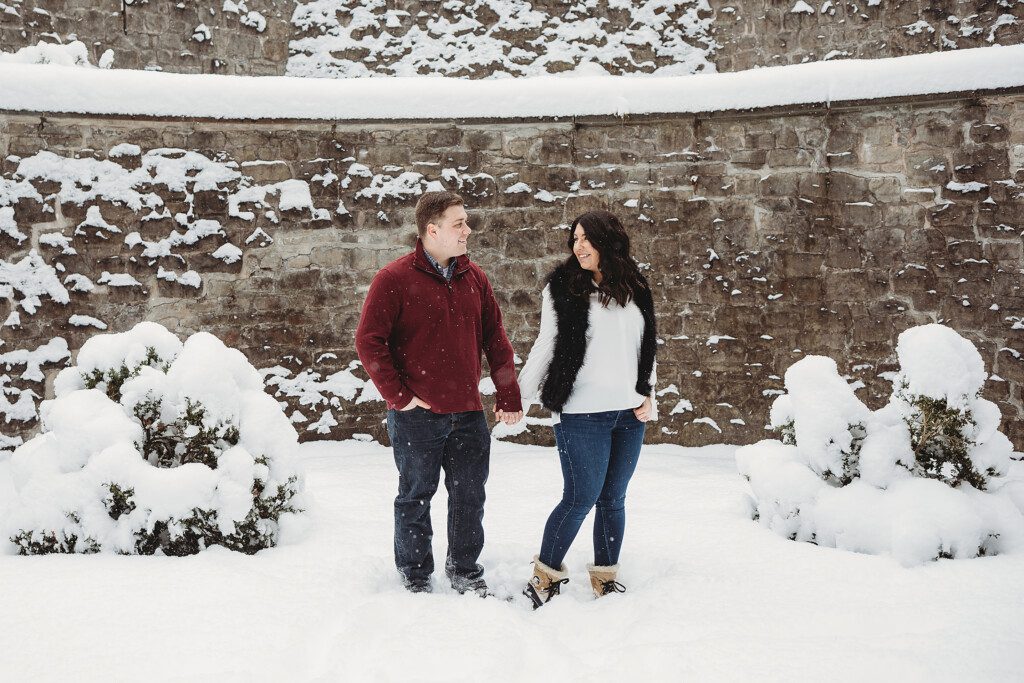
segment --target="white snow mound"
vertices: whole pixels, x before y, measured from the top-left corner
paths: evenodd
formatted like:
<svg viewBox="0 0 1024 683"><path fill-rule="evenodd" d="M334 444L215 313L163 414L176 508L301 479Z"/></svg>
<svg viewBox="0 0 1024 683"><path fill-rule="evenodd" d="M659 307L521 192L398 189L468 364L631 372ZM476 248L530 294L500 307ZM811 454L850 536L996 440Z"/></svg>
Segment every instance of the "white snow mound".
<svg viewBox="0 0 1024 683"><path fill-rule="evenodd" d="M754 516L760 524L787 538L862 553L890 555L903 564L912 565L940 558L964 558L1024 551L1024 466L1011 463L1012 443L999 430L1001 416L998 406L979 396L987 375L982 358L971 343L946 326L931 323L902 332L896 348L900 367L889 403L877 411L869 411L841 376L833 359L813 355L796 362L784 375L787 393L778 397L771 409L770 427L781 433L784 441L766 440L736 450L738 472L748 480L754 502Z"/></svg>
<svg viewBox="0 0 1024 683"><path fill-rule="evenodd" d="M127 333L97 335L84 343L76 366L62 370L55 385L55 399L41 403L42 433L16 449L0 472L0 553L90 552L191 554L215 544L250 553L279 543L282 528L302 532L303 479L294 459L298 436L277 402L264 392L261 377L242 354L208 333L195 333L182 344L175 335L156 323L141 323Z"/></svg>

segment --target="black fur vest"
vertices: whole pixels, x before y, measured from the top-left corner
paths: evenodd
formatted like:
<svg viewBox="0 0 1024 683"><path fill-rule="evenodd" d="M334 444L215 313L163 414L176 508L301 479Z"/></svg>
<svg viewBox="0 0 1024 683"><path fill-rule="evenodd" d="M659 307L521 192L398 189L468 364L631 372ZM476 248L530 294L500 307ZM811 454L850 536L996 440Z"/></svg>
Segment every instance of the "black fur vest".
<svg viewBox="0 0 1024 683"><path fill-rule="evenodd" d="M590 302L589 296L575 296L569 292L568 269L563 265L555 269L547 279L556 315L557 326L552 360L541 388L541 403L550 410L560 412L572 393L576 378L585 360ZM634 300L641 312L644 320L644 328L638 362L636 392L643 396L649 395L652 388L649 381L654 363L656 348L656 325L653 306L653 298L647 281L641 276L643 287L634 294Z"/></svg>

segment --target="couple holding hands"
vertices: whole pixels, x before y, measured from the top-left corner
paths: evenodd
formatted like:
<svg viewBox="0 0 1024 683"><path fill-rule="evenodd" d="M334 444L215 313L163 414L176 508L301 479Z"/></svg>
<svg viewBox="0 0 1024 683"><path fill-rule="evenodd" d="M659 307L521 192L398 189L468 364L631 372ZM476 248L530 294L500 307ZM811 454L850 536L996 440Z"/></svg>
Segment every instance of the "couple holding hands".
<svg viewBox="0 0 1024 683"><path fill-rule="evenodd" d="M523 403L540 403L551 411L564 482L563 496L546 521L533 573L524 591L537 608L550 600L569 579L563 560L589 511L596 505L593 564L587 566L596 596L626 590L616 579L625 523L624 503L627 486L637 463L647 421L655 419L655 320L651 290L630 253L630 240L618 219L607 211L588 211L573 221L567 243L568 258L551 273L542 292L540 332L517 381L513 352L494 293L484 272L465 255L471 230L462 197L452 192L427 192L416 203L418 237L415 251L381 268L370 285L356 334L356 347L363 366L387 403L387 427L400 477L395 504L394 554L405 587L412 592L430 592L433 568L430 502L444 469L448 499L446 575L456 591L490 595L479 560L485 538L482 523L490 450L490 434L480 397L481 356L485 354L496 390L495 418L511 426L523 418Z"/></svg>

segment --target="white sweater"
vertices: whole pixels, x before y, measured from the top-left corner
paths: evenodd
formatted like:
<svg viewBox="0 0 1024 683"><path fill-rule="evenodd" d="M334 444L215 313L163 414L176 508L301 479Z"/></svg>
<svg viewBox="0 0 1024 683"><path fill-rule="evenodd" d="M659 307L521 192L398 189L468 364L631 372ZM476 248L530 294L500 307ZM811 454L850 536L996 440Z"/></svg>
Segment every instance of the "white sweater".
<svg viewBox="0 0 1024 683"><path fill-rule="evenodd" d="M639 355L644 327L643 314L632 300L624 308L613 299L606 307L601 304L597 292L590 295L589 319L586 354L570 396L561 411L565 413L585 413L632 409L640 406L645 397L636 392ZM518 379L524 405L528 411L530 403L540 404L540 388L552 361L557 330L557 317L550 292L550 286L546 286L542 293L542 310L539 334ZM656 363L650 376L652 405L651 420L657 420L657 405L654 393L656 370ZM553 422L557 424L560 420L558 412L552 412Z"/></svg>

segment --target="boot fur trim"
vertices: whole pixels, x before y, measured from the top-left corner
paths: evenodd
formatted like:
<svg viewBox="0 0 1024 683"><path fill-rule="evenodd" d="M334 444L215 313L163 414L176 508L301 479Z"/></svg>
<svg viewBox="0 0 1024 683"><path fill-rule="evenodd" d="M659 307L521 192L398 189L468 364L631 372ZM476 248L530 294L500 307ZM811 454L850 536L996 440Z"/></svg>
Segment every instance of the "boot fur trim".
<svg viewBox="0 0 1024 683"><path fill-rule="evenodd" d="M568 571L564 563L561 566L560 570L555 570L539 560L539 555L535 555L533 560L537 567L550 577L554 581L566 579L568 575Z"/></svg>
<svg viewBox="0 0 1024 683"><path fill-rule="evenodd" d="M617 573L619 568L618 564L607 566L588 564L587 566L593 591L598 598L613 592L625 592L625 587L620 584L616 581Z"/></svg>

